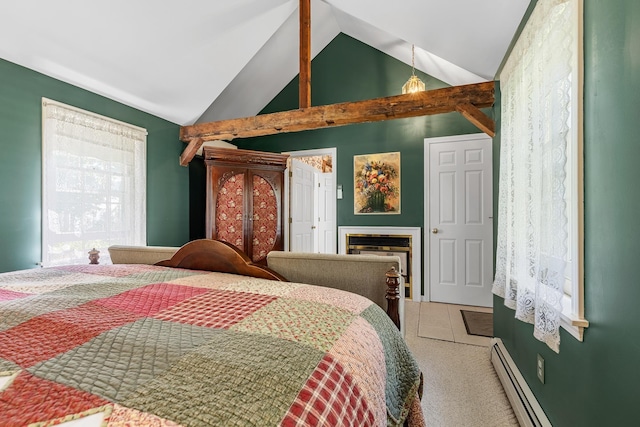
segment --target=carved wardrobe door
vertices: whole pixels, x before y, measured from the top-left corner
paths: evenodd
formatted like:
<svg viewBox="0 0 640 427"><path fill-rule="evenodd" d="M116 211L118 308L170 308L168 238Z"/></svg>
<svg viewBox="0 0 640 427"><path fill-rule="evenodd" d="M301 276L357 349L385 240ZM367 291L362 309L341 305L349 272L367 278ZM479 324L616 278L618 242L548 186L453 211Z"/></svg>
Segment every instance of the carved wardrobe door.
<svg viewBox="0 0 640 427"><path fill-rule="evenodd" d="M247 150L205 147L204 152L207 174L206 234L207 238L222 240L232 244L245 252L254 263L266 264L266 256L270 250L283 250L283 224L282 193L287 155Z"/></svg>

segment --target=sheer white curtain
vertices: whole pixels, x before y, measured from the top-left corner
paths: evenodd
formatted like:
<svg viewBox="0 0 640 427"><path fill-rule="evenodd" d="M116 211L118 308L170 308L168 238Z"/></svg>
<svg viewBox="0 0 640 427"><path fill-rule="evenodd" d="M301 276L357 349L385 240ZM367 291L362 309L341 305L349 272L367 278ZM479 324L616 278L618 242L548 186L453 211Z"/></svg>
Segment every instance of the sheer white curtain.
<svg viewBox="0 0 640 427"><path fill-rule="evenodd" d="M100 263L109 262L107 247L114 244L146 245L146 130L43 98L43 216L42 261L44 266L67 264L88 264L88 251L95 247L100 251Z"/></svg>
<svg viewBox="0 0 640 427"><path fill-rule="evenodd" d="M572 9L574 0L539 0L533 12L506 63L500 77L502 110L498 240L496 259L496 274L492 292L504 298L504 304L515 310L515 318L534 324L534 336L558 353L560 340L559 332L567 253L568 219L566 198L569 194L566 178L567 151L570 141L571 81L576 75L572 68L574 15Z"/></svg>

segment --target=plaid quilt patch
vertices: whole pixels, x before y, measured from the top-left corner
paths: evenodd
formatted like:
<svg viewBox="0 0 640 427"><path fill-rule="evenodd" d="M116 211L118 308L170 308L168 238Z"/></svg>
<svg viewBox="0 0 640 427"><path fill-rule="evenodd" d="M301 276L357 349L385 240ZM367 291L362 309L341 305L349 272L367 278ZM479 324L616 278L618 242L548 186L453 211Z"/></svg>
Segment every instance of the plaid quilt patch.
<svg viewBox="0 0 640 427"><path fill-rule="evenodd" d="M356 426L366 427L375 425L374 417L360 391L350 375L346 372L338 362L329 355L326 355L316 368L296 398L282 422L282 426Z"/></svg>
<svg viewBox="0 0 640 427"><path fill-rule="evenodd" d="M190 298L207 292L206 289L178 285L165 283L157 283L126 291L111 297L96 300L95 303L108 307L119 309L146 316L154 315L161 311L173 306L180 302Z"/></svg>
<svg viewBox="0 0 640 427"><path fill-rule="evenodd" d="M248 316L276 299L274 296L251 294L239 292L212 290L205 294L199 295L161 312L154 316L159 319L208 327L227 328L239 322Z"/></svg>
<svg viewBox="0 0 640 427"><path fill-rule="evenodd" d="M0 385L0 426L51 425L86 417L102 419L103 427L138 425L165 427L216 425L235 426L402 425L419 382L419 370L396 328L381 309L362 297L301 284L277 282L226 274L137 265L95 266L85 265L0 274Z"/></svg>

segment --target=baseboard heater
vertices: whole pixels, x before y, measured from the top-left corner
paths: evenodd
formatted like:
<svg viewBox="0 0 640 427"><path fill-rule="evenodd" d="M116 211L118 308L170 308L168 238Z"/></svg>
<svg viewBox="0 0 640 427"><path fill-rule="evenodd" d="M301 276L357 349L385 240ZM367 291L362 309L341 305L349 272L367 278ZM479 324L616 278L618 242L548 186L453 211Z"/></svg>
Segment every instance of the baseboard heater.
<svg viewBox="0 0 640 427"><path fill-rule="evenodd" d="M492 341L491 352L491 360L495 370L501 382L521 427L551 427L551 424L545 414L505 347L501 339L495 337Z"/></svg>

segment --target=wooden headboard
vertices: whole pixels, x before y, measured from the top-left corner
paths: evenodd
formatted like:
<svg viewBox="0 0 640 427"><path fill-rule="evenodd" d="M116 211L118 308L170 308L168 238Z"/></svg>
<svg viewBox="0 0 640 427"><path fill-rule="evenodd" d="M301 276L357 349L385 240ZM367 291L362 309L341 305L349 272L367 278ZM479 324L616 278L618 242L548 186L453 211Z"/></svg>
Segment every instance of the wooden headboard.
<svg viewBox="0 0 640 427"><path fill-rule="evenodd" d="M287 279L269 268L254 264L247 255L229 243L217 240L205 239L191 241L184 245L173 255L171 259L158 262L154 265L197 270L212 271L235 274L280 281L288 281Z"/></svg>

